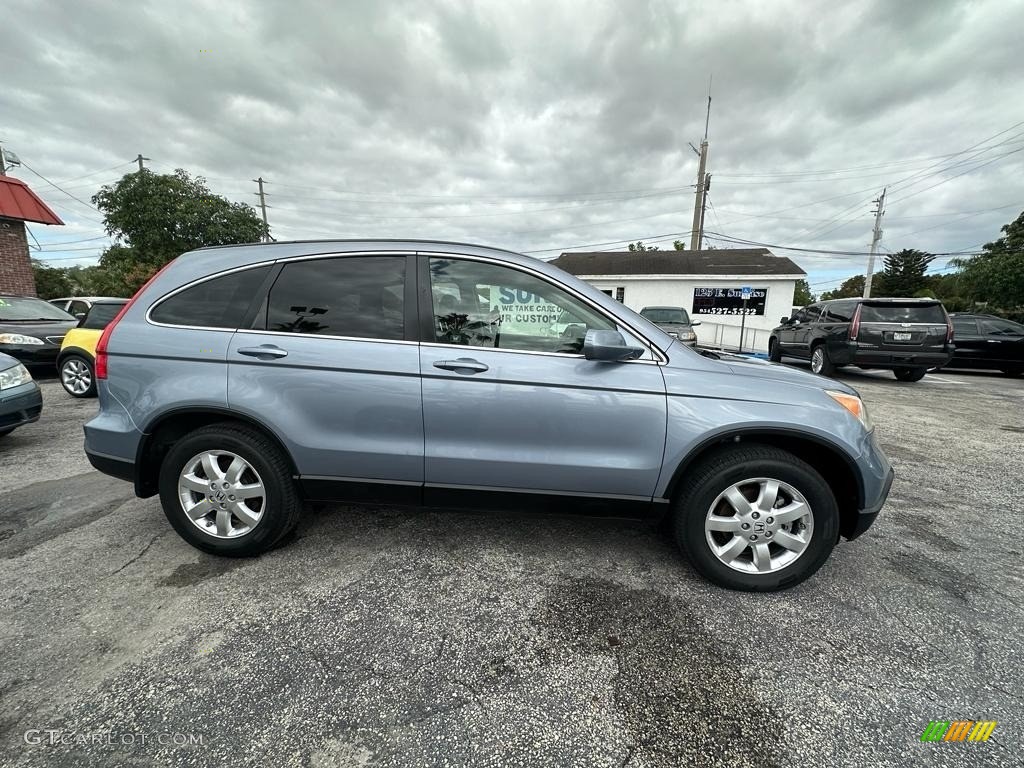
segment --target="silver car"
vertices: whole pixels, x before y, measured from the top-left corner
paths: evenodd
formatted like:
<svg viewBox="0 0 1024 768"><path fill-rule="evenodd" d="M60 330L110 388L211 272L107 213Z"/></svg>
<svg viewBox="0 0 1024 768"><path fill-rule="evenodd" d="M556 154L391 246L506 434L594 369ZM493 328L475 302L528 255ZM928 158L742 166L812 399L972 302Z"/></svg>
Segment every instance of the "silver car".
<svg viewBox="0 0 1024 768"><path fill-rule="evenodd" d="M693 351L620 303L556 267L526 256L490 248L431 240L279 243L203 249L176 258L151 280L105 330L95 351L100 413L85 425L87 457L102 472L132 481L139 497L159 496L169 522L186 540L202 550L228 556L256 555L278 545L296 527L304 499L545 509L557 513L578 509L669 519L679 545L699 572L727 588L763 591L793 586L822 566L840 536L853 539L868 529L885 501L893 476L859 396L845 384L766 362Z"/></svg>

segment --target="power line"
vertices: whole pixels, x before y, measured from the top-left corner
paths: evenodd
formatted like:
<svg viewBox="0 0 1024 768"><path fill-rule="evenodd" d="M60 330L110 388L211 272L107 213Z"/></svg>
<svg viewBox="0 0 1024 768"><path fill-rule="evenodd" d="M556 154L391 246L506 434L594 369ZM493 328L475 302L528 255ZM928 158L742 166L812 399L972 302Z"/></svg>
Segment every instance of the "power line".
<svg viewBox="0 0 1024 768"><path fill-rule="evenodd" d="M100 212L91 204L84 201L72 194L68 192L36 171L22 160L22 165L45 182L72 199L98 213Z"/></svg>

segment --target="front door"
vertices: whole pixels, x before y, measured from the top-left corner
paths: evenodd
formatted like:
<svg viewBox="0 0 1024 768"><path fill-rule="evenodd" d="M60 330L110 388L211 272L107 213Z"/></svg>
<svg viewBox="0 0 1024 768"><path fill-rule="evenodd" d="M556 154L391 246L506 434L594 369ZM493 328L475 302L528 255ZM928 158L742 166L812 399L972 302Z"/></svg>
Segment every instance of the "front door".
<svg viewBox="0 0 1024 768"><path fill-rule="evenodd" d="M618 496L625 500L646 500L653 496L661 469L666 431L666 393L661 369L652 359L623 362L597 362L582 357L582 341L588 329L616 329L615 321L564 289L526 270L464 257L422 257L420 268L421 360L425 437L425 476L428 501L432 490L481 490L583 496Z"/></svg>
<svg viewBox="0 0 1024 768"><path fill-rule="evenodd" d="M385 254L341 256L286 262L269 291L254 328L234 333L228 353L228 399L231 409L245 412L260 420L285 442L308 494L328 498L376 498L375 489L385 497L418 502L423 476L423 436L418 347L406 334L414 319L407 323L406 308L416 305L411 280L407 289L405 278L415 272L415 256Z"/></svg>

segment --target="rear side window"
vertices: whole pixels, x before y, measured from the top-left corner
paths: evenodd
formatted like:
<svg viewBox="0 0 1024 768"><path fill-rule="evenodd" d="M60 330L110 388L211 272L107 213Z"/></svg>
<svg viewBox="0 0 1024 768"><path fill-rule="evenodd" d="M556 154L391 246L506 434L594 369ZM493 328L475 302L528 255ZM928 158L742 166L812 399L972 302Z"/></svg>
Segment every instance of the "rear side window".
<svg viewBox="0 0 1024 768"><path fill-rule="evenodd" d="M850 322L857 302L833 302L827 305L825 320L832 322Z"/></svg>
<svg viewBox="0 0 1024 768"><path fill-rule="evenodd" d="M873 304L863 303L861 313L861 322L898 323L946 324L946 316L941 304Z"/></svg>
<svg viewBox="0 0 1024 768"><path fill-rule="evenodd" d="M94 304L89 311L86 317L80 327L86 329L100 330L104 329L123 307L125 302L111 303Z"/></svg>
<svg viewBox="0 0 1024 768"><path fill-rule="evenodd" d="M977 320L970 318L966 318L952 317L955 335L959 336L972 335L977 335L978 331Z"/></svg>
<svg viewBox="0 0 1024 768"><path fill-rule="evenodd" d="M256 293L269 271L269 265L235 272L203 281L165 299L150 311L150 318L155 322L176 325L216 328L237 329L241 323Z"/></svg>
<svg viewBox="0 0 1024 768"><path fill-rule="evenodd" d="M270 331L393 340L404 339L404 291L406 256L373 256L368 257L342 257L295 262L285 265L269 294L266 330Z"/></svg>

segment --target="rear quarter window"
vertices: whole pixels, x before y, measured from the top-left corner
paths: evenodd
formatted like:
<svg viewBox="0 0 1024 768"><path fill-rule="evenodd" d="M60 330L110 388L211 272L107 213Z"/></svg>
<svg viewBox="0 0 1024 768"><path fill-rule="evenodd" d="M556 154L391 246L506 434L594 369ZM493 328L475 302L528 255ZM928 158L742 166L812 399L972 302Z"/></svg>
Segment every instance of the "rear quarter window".
<svg viewBox="0 0 1024 768"><path fill-rule="evenodd" d="M113 319L122 308L126 302L112 303L94 304L89 311L86 317L80 327L85 329L100 330L104 329Z"/></svg>
<svg viewBox="0 0 1024 768"><path fill-rule="evenodd" d="M151 310L149 316L152 321L165 324L199 327L234 329L238 328L263 281L270 269L270 265L234 272L200 282L162 300Z"/></svg>
<svg viewBox="0 0 1024 768"><path fill-rule="evenodd" d="M861 322L901 323L946 324L946 316L941 304L915 304L911 305L889 304L870 304L864 303L861 310Z"/></svg>

